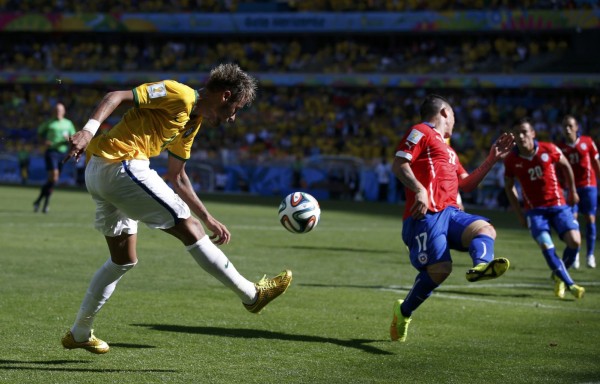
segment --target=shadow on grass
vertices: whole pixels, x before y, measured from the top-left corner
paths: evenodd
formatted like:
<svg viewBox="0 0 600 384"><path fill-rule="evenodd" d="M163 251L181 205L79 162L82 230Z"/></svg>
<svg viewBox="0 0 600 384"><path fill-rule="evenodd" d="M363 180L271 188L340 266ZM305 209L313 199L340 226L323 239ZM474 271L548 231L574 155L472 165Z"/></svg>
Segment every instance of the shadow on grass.
<svg viewBox="0 0 600 384"><path fill-rule="evenodd" d="M126 343L110 343L110 346L113 347L127 348L134 349L147 349L156 348L155 346L149 345L136 344Z"/></svg>
<svg viewBox="0 0 600 384"><path fill-rule="evenodd" d="M436 293L453 294L466 296L489 297L501 297L524 298L534 297L533 295L524 293L494 293L478 291L474 291L473 288L465 287L465 289L444 289L442 285L433 292ZM348 288L365 289L384 290L405 291L408 293L412 287L408 286L398 287L397 286L393 287L380 285L369 285L347 284L333 284L303 283L299 283L298 286L321 288ZM528 287L528 289L547 290L545 287Z"/></svg>
<svg viewBox="0 0 600 384"><path fill-rule="evenodd" d="M131 324L134 326L145 327L153 330L171 332L175 332L191 334L202 334L204 335L237 338L258 339L265 339L300 342L326 343L346 347L358 349L368 353L379 355L392 355L393 353L376 348L367 344L373 342L382 341L380 340L356 339L347 340L309 335L296 335L263 330L249 329L209 327L187 326L163 324Z"/></svg>
<svg viewBox="0 0 600 384"><path fill-rule="evenodd" d="M114 369L100 368L102 369L86 368L60 367L51 367L55 365L82 364L93 363L93 360L56 360L38 361L16 360L4 360L0 359L0 370L33 370L44 371L67 372L85 372L108 373L162 373L177 372L176 370L162 369Z"/></svg>
<svg viewBox="0 0 600 384"><path fill-rule="evenodd" d="M398 253L397 251L374 249L366 249L351 247L353 248L347 247L337 247L317 246L303 245L299 246L289 246L284 248L288 248L302 250L307 250L330 251L336 251L348 253L365 253L384 254L386 253L390 254L394 254Z"/></svg>

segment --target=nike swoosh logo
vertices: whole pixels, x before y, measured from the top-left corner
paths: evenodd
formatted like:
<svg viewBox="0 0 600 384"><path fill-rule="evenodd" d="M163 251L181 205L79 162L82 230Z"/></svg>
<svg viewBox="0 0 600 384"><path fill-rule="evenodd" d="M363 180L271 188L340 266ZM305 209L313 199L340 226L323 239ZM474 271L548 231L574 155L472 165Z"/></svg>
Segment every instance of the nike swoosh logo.
<svg viewBox="0 0 600 384"><path fill-rule="evenodd" d="M227 260L227 263L225 265L225 269L227 269L229 265L229 260Z"/></svg>

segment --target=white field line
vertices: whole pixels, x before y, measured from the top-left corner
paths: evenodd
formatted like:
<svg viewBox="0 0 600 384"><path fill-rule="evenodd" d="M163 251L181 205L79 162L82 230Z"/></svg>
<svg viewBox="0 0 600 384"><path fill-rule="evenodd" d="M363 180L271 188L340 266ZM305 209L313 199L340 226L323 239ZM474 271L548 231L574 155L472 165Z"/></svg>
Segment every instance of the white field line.
<svg viewBox="0 0 600 384"><path fill-rule="evenodd" d="M480 298L443 293L443 289L462 289L485 288L546 288L550 285L540 284L516 283L518 284L488 284L466 285L442 285L440 291L434 291L433 295L437 297L449 299L497 304L515 306L543 308L546 309L557 309L564 310L565 306L543 304L538 302L520 302L509 300L501 300L485 298ZM413 286L391 286L386 288L381 288L381 290L399 293L407 293ZM571 308L568 311L595 313L600 313L600 309ZM583 286L600 286L600 282L579 282Z"/></svg>

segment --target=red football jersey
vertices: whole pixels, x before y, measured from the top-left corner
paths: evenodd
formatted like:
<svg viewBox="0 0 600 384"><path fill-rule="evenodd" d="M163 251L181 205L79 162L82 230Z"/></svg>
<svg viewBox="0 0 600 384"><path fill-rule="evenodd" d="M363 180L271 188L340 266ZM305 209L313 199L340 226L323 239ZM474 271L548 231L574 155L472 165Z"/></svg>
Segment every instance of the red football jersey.
<svg viewBox="0 0 600 384"><path fill-rule="evenodd" d="M516 178L520 183L525 204L526 209L566 205L563 190L559 182L554 164L558 162L562 154L560 150L556 145L546 142L537 142L537 147L534 155L531 158L520 156L516 150L510 153L504 160L505 168L505 176L512 178Z"/></svg>
<svg viewBox="0 0 600 384"><path fill-rule="evenodd" d="M449 206L458 207L457 201L458 193L458 176L462 174L467 173L461 164L456 153L446 142L442 136L429 125L425 123L414 125L401 140L397 148L396 156L409 160L411 168L417 180L427 189L429 202L428 210L432 212L438 212ZM415 193L406 187L406 203L403 218L410 217L410 208L415 200Z"/></svg>
<svg viewBox="0 0 600 384"><path fill-rule="evenodd" d="M575 180L575 184L577 188L595 186L597 185L596 175L592 167L592 160L599 157L597 148L592 138L588 136L580 136L573 145L562 142L558 144L559 147L572 166Z"/></svg>

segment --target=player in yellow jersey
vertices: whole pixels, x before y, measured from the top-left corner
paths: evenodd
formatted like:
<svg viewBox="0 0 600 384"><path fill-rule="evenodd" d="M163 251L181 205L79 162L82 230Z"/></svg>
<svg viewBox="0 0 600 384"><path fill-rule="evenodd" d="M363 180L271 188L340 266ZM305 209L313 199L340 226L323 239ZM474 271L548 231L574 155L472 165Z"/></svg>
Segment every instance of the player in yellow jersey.
<svg viewBox="0 0 600 384"><path fill-rule="evenodd" d="M286 290L292 279L291 271L286 270L273 278L264 278L255 284L243 277L217 246L230 242L230 231L209 213L194 191L185 170L185 162L189 159L193 140L204 121L214 125L234 121L239 110L253 101L256 93L256 80L233 64L222 64L212 70L204 88L196 90L172 80L143 84L131 90L109 92L100 102L85 127L70 139L71 147L65 158L65 162L72 157L77 161L87 148L88 163L85 172L86 186L96 204L95 227L104 234L111 256L95 274L85 295L74 324L61 341L66 349L82 348L94 353L107 353L109 345L92 334L92 324L95 316L111 295L121 277L137 263L137 222L141 221L151 228L157 228L178 238L201 267L238 295L249 312L258 313L267 304ZM135 104L107 134L94 136L99 126L120 105L127 101ZM172 188L149 166L149 159L164 151L168 152L168 164L165 178ZM204 226L213 234L207 236Z"/></svg>

